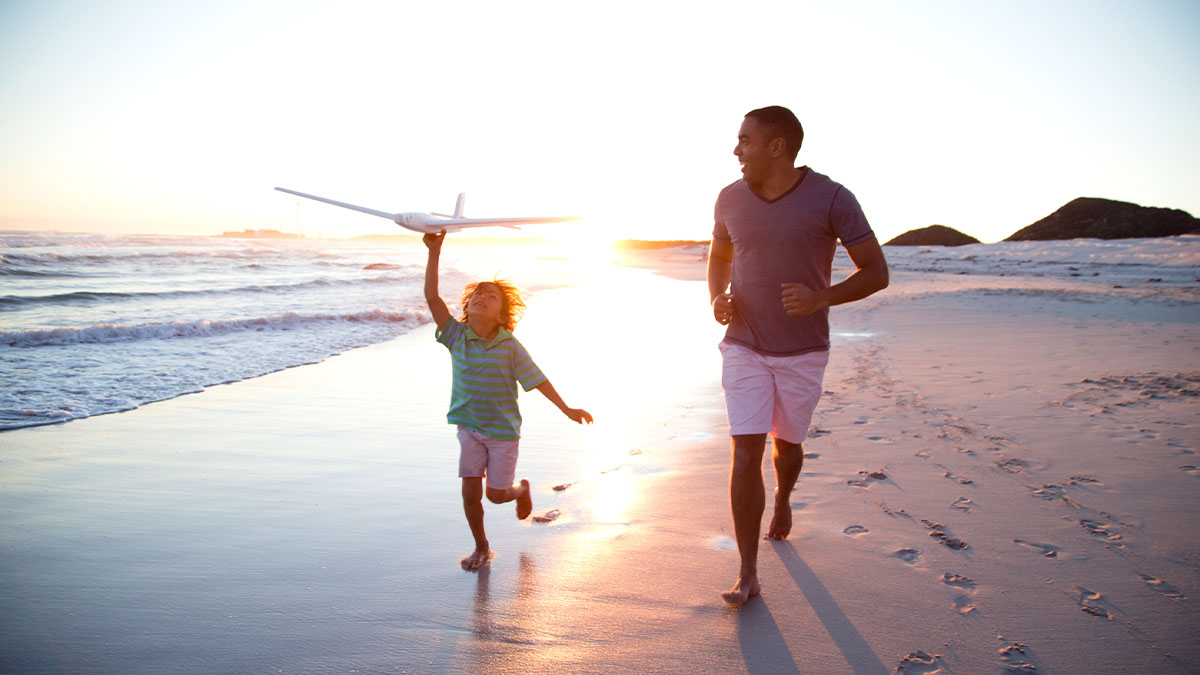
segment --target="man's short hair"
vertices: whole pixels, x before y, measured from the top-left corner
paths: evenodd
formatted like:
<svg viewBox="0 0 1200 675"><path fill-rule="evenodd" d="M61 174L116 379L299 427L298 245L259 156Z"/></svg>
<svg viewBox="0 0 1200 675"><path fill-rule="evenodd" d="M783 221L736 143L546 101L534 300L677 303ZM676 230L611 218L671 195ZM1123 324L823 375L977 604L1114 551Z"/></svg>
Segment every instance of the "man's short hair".
<svg viewBox="0 0 1200 675"><path fill-rule="evenodd" d="M795 115L787 108L780 106L769 106L750 111L744 117L756 119L766 130L769 141L781 136L785 141L785 148L794 162L802 145L804 134L803 127Z"/></svg>

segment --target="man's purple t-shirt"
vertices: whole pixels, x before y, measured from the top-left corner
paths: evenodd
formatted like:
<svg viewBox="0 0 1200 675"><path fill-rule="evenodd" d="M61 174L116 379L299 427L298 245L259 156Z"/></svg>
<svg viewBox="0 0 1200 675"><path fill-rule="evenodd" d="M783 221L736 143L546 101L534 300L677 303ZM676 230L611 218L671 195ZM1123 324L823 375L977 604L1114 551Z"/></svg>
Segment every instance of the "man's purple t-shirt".
<svg viewBox="0 0 1200 675"><path fill-rule="evenodd" d="M816 291L831 286L831 267L839 238L844 246L854 246L875 236L853 193L824 175L801 166L802 177L790 191L769 202L756 194L743 179L723 188L716 201L713 239L732 242L734 249L731 289L735 310L724 339L745 346L763 355L787 356L829 349L828 309L803 317L788 316L782 304L783 282L799 282Z"/></svg>

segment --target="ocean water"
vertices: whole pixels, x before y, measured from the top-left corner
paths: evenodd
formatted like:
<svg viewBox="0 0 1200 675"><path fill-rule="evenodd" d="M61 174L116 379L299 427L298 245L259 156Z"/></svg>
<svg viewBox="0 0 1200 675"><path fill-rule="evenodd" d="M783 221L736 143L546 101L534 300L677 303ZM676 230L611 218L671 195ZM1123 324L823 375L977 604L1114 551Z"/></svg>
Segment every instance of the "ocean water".
<svg viewBox="0 0 1200 675"><path fill-rule="evenodd" d="M0 430L54 423L120 411L327 358L350 349L390 340L430 320L423 298L424 247L414 238L386 243L20 232L0 233ZM888 262L896 274L961 275L965 284L995 277L1020 277L1035 285L1045 281L1082 293L1128 292L1133 298L1169 302L1195 310L1200 291L1200 236L1165 239L1002 243L956 247L887 247ZM521 271L521 284L527 291L588 281L587 269L553 246L479 245L449 248L442 264L441 295L451 301L465 282L503 272L497 260ZM844 276L850 262L840 253L834 277ZM902 290L894 277L892 293Z"/></svg>
<svg viewBox="0 0 1200 675"><path fill-rule="evenodd" d="M327 241L0 232L0 428L6 429L64 421L123 410L306 363L317 362L345 350L388 340L430 320L423 301L424 247L417 241L384 246ZM464 274L451 268L443 270L445 289L464 280Z"/></svg>

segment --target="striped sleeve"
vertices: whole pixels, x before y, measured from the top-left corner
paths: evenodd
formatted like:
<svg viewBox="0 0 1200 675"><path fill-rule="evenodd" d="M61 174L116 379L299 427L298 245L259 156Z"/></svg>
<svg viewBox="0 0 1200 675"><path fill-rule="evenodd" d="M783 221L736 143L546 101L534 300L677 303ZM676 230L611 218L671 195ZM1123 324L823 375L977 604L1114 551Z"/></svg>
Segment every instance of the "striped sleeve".
<svg viewBox="0 0 1200 675"><path fill-rule="evenodd" d="M512 343L513 373L516 379L521 385L524 391L529 391L546 381L546 377L534 362L524 347L517 339L513 337Z"/></svg>

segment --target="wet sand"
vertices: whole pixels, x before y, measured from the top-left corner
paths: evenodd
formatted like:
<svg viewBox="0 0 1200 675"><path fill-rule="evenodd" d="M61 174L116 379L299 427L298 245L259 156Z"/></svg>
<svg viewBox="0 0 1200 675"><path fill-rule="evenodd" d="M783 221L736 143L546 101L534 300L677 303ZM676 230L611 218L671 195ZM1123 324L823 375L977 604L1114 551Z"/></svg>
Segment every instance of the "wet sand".
<svg viewBox="0 0 1200 675"><path fill-rule="evenodd" d="M444 424L450 366L429 325L390 343L356 350L325 361L123 413L1 434L0 672L725 672L782 673L1193 672L1199 668L1197 594L1198 354L1196 306L1077 293L1027 280L899 274L884 294L833 312L834 349L803 472L791 499L796 523L791 539L761 544L762 595L737 609L720 601L738 568L726 493L728 450L719 380L719 326L708 320L701 264L690 252L662 261L669 277L634 268L610 268L599 283L535 293L518 335L570 404L592 411L596 425L576 427L536 393L522 396L525 425L518 473L534 485L534 516L558 511L548 522L516 521L512 505L486 505L488 533L498 556L479 574L458 568L472 544L460 507L453 428Z"/></svg>

